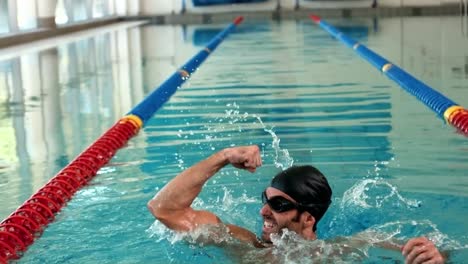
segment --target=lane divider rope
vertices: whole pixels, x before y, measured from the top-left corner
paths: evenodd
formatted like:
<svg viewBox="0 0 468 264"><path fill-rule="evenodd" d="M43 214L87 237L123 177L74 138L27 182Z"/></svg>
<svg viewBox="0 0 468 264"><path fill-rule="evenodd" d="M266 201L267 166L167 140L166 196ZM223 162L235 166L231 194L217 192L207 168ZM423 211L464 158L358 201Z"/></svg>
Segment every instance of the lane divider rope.
<svg viewBox="0 0 468 264"><path fill-rule="evenodd" d="M468 137L468 110L457 104L439 92L435 90L402 69L368 48L364 45L350 38L336 28L324 21L318 16L311 14L309 18L323 29L345 45L351 48L376 68L398 84L405 90L410 93L435 112L448 123L455 127L461 133Z"/></svg>

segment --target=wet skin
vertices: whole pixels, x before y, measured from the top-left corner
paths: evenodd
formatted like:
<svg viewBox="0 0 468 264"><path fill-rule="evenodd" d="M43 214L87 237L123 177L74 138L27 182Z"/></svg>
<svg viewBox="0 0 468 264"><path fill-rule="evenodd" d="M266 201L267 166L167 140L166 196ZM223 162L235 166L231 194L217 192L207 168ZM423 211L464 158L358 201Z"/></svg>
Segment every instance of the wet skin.
<svg viewBox="0 0 468 264"><path fill-rule="evenodd" d="M270 235L275 233L280 234L284 228L295 232L309 239L316 239L315 233L312 231L312 227L316 220L307 212L300 212L296 209L295 209L280 213L273 211L267 203L261 208L260 213L263 219L263 223L261 239L267 243L271 243L271 239ZM296 202L295 200L285 193L273 187L268 187L266 190L266 195L269 200L272 197L279 196L291 201Z"/></svg>

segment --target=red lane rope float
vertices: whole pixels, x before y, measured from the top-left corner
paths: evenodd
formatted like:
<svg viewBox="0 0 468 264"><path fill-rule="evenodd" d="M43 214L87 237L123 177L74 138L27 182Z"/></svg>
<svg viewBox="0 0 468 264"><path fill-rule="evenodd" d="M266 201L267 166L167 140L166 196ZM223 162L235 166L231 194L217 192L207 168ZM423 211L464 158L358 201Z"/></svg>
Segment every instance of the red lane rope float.
<svg viewBox="0 0 468 264"><path fill-rule="evenodd" d="M68 183L73 186L74 189L77 190L81 187L87 183L81 179L77 177L73 174L68 171L62 171L53 178L55 179L62 180Z"/></svg>
<svg viewBox="0 0 468 264"><path fill-rule="evenodd" d="M61 198L59 199L63 199L64 202L68 201L71 196L71 195L68 191L61 187L56 185L51 185L49 184L51 183L47 184L38 191L38 192L42 191L51 192L57 195Z"/></svg>
<svg viewBox="0 0 468 264"><path fill-rule="evenodd" d="M39 225L39 224L27 217L26 217L19 215L13 215L8 218L1 223L0 224L17 224L22 226L28 229L29 232L35 236L37 234L35 233L40 233L41 229Z"/></svg>
<svg viewBox="0 0 468 264"><path fill-rule="evenodd" d="M77 189L71 184L66 181L60 179L54 178L45 185L47 186L56 186L62 188L67 194L67 198L69 198L75 193Z"/></svg>
<svg viewBox="0 0 468 264"><path fill-rule="evenodd" d="M59 172L59 174L55 176L52 180L60 180L65 182L72 186L75 192L77 190L81 187L80 179L76 179L69 175L62 173L64 172Z"/></svg>
<svg viewBox="0 0 468 264"><path fill-rule="evenodd" d="M26 228L20 225L11 223L8 223L4 224L0 224L0 231L3 231L12 233L16 234L19 239L26 245L24 246L28 246L33 243L34 239L34 235Z"/></svg>
<svg viewBox="0 0 468 264"><path fill-rule="evenodd" d="M93 175L97 169L93 168L93 167L90 163L95 162L93 161L84 160L83 157L78 158L73 164L69 166L68 170L65 172L73 174L74 176L78 176L83 177L87 182L87 179L91 179L94 175Z"/></svg>
<svg viewBox="0 0 468 264"><path fill-rule="evenodd" d="M48 191L41 188L33 197L37 196L41 196L46 197L48 198L59 206L61 207L62 206L65 204L65 199L62 197L64 196L59 194L59 193L52 191Z"/></svg>
<svg viewBox="0 0 468 264"><path fill-rule="evenodd" d="M456 112L453 114L453 118L452 116L451 119L452 124L456 127L462 132L468 135L468 110L463 109L463 110Z"/></svg>
<svg viewBox="0 0 468 264"><path fill-rule="evenodd" d="M16 254L16 253L15 249L8 244L3 241L0 240L0 261L3 261L0 263L7 263L7 259L17 259L18 257Z"/></svg>
<svg viewBox="0 0 468 264"><path fill-rule="evenodd" d="M115 152L106 145L101 142L97 142L93 145L93 149L89 149L88 153L97 155L97 157L102 157L102 164L106 164L113 156Z"/></svg>
<svg viewBox="0 0 468 264"><path fill-rule="evenodd" d="M106 144L102 142L98 142L94 144L92 149L90 149L88 153L98 153L98 155L102 155L104 159L103 160L103 165L105 164L114 156L115 152Z"/></svg>
<svg viewBox="0 0 468 264"><path fill-rule="evenodd" d="M88 181L85 179L89 177L85 176L87 174L91 175L91 171L90 173L87 169L83 174L78 173L77 171L72 168L70 168L70 170L60 172L57 176L58 177L60 177L60 179L67 178L68 182L73 183L73 186L78 189L79 188L86 185Z"/></svg>
<svg viewBox="0 0 468 264"><path fill-rule="evenodd" d="M37 195L38 194L34 194L33 197L29 198L24 204L25 205L31 205L40 207L38 208L34 208L39 212L44 214L42 214L46 219L53 220L55 216L55 214L54 213L58 211L59 207L59 205L55 204L53 201L46 197Z"/></svg>
<svg viewBox="0 0 468 264"><path fill-rule="evenodd" d="M458 105L456 105L449 107L444 113L444 117L446 121L458 129L458 131L466 136L468 136L468 110Z"/></svg>
<svg viewBox="0 0 468 264"><path fill-rule="evenodd" d="M109 141L113 141L115 144L116 148L120 148L120 147L124 146L124 139L120 138L119 134L113 133L113 132L108 134L106 139Z"/></svg>
<svg viewBox="0 0 468 264"><path fill-rule="evenodd" d="M101 159L94 155L96 153L93 151L88 151L87 153L83 154L83 156L74 164L80 166L75 166L78 171L81 171L80 167L84 167L88 168L89 171L95 174L97 173L97 172L103 164Z"/></svg>
<svg viewBox="0 0 468 264"><path fill-rule="evenodd" d="M143 123L134 120L136 117L124 117L113 126L69 164L59 172L8 217L0 223L0 258L1 264L11 259L18 258L19 254L27 248L49 223L55 219L55 216L78 189L86 185L96 175L98 170L110 160L120 147L125 145L130 138L137 134Z"/></svg>
<svg viewBox="0 0 468 264"><path fill-rule="evenodd" d="M23 251L24 251L26 247L23 241L15 234L9 231L0 231L0 241L7 243L11 247L16 251L14 252Z"/></svg>
<svg viewBox="0 0 468 264"><path fill-rule="evenodd" d="M38 225L41 231L42 231L43 226L47 225L48 221L47 220L43 215L36 211L25 207L26 208L19 209L14 212L6 219L3 221L9 221L12 217L19 216L23 216L29 219Z"/></svg>
<svg viewBox="0 0 468 264"><path fill-rule="evenodd" d="M86 180L88 180L92 179L100 168L98 165L100 165L94 159L88 158L89 153L86 153L74 162L75 173L81 173L83 177L84 176Z"/></svg>
<svg viewBox="0 0 468 264"><path fill-rule="evenodd" d="M20 206L20 209L28 209L36 212L41 215L42 218L45 219L45 225L46 225L55 218L53 214L48 207L44 205L39 203L34 203L26 201L23 205Z"/></svg>
<svg viewBox="0 0 468 264"><path fill-rule="evenodd" d="M119 149L120 147L118 142L113 139L108 137L103 137L105 138L102 138L101 142L105 144L108 144L110 148L115 149Z"/></svg>
<svg viewBox="0 0 468 264"><path fill-rule="evenodd" d="M116 135L114 136L119 139L121 142L125 142L129 138L125 132L125 130L123 129L119 131L112 131L112 135Z"/></svg>

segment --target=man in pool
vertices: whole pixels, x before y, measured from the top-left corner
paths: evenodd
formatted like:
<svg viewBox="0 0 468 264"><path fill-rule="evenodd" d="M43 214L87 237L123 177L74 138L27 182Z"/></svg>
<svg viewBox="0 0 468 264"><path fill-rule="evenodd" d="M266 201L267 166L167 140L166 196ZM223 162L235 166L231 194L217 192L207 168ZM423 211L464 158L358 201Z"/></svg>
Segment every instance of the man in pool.
<svg viewBox="0 0 468 264"><path fill-rule="evenodd" d="M271 243L271 234L280 234L284 228L293 231L307 240L316 240L316 226L328 208L331 202L332 191L325 177L315 168L311 166L294 166L276 175L262 194L263 206L260 211L263 221L262 235L260 240L255 234L243 228L234 225L224 224L228 229L231 236L259 247L264 246ZM205 225L219 225L223 224L221 220L211 212L191 209L191 204L201 191L204 184L223 167L229 164L237 168L255 172L262 164L259 147L255 146L242 146L225 149L190 167L170 181L148 204L148 208L157 219L169 228L178 231L191 231ZM411 239L400 249L407 263L443 263L444 259L433 243L425 237Z"/></svg>

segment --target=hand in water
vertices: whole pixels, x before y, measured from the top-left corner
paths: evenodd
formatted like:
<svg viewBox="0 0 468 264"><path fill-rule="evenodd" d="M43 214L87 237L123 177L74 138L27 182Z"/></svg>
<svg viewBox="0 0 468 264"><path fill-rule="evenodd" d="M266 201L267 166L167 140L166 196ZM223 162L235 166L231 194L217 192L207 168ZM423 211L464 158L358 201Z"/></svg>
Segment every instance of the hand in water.
<svg viewBox="0 0 468 264"><path fill-rule="evenodd" d="M433 242L424 237L415 238L411 239L404 245L402 249L402 253L405 258L405 263L415 264L424 263L437 264L444 263L444 259L441 254L435 246Z"/></svg>
<svg viewBox="0 0 468 264"><path fill-rule="evenodd" d="M238 147L228 148L224 150L224 155L227 159L230 164L237 168L247 170L251 172L255 172L256 168L261 166L262 162L259 148L255 144L251 146L244 146Z"/></svg>

